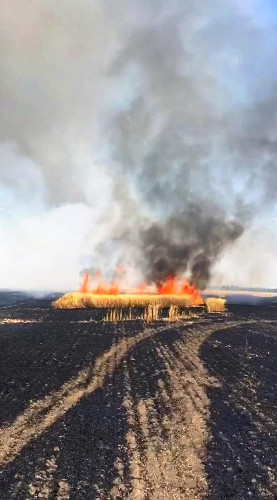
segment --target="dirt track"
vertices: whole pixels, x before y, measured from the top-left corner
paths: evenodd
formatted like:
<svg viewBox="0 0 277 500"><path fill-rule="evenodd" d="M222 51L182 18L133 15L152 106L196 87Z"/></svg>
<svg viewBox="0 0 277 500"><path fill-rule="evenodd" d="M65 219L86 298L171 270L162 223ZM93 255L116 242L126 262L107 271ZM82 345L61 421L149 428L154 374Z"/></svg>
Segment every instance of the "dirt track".
<svg viewBox="0 0 277 500"><path fill-rule="evenodd" d="M230 314L222 316L208 316L190 323L145 325L141 322L94 323L91 311L51 311L47 301L32 301L0 311L1 402L0 461L0 499L43 499L172 499L277 498L276 445L277 418L276 413L277 310L273 308L234 308Z"/></svg>

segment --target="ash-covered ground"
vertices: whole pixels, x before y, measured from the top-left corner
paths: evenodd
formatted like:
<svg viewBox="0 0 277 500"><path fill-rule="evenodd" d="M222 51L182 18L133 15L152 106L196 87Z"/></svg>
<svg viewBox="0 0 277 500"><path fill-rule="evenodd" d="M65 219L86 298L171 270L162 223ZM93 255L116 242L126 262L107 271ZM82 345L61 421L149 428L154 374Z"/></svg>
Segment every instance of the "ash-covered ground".
<svg viewBox="0 0 277 500"><path fill-rule="evenodd" d="M87 310L60 311L51 309L50 300L36 299L26 296L11 299L8 293L1 298L0 319L1 419L0 442L0 498L4 500L15 499L149 499L273 499L277 498L277 307L232 306L227 314L203 316L190 322L145 324L140 321L109 323L94 322L93 311Z"/></svg>

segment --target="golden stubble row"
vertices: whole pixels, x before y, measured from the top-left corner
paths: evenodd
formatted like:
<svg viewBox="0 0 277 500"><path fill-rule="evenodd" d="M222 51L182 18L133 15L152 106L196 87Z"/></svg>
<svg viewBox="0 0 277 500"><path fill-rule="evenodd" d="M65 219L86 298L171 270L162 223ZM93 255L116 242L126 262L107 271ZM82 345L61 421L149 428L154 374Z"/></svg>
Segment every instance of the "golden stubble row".
<svg viewBox="0 0 277 500"><path fill-rule="evenodd" d="M58 309L76 309L99 308L122 308L141 307L156 306L161 308L174 306L179 307L193 307L192 297L189 295L149 295L137 294L101 295L90 293L73 292L64 295L52 303L53 308ZM208 312L224 312L226 307L226 300L221 298L207 298L205 302Z"/></svg>

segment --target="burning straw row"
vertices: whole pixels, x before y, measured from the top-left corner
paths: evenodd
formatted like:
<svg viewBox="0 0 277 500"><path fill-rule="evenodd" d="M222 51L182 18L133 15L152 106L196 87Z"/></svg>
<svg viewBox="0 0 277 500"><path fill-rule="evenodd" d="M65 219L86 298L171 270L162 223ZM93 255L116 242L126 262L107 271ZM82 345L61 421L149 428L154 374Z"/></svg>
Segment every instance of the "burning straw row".
<svg viewBox="0 0 277 500"><path fill-rule="evenodd" d="M135 295L128 294L108 295L102 295L87 293L76 292L64 295L52 304L55 309L72 309L103 308L112 309L116 308L120 309L133 308L146 308L150 306L161 308L169 308L172 306L183 308L190 308L195 306L190 295L145 295L141 294ZM198 306L207 308L208 312L221 312L225 310L225 300L218 298L207 299L206 304L202 303L196 305Z"/></svg>
<svg viewBox="0 0 277 500"><path fill-rule="evenodd" d="M53 303L53 307L57 309L70 309L95 308L134 307L145 307L149 305L158 305L162 307L169 307L172 305L183 307L193 306L190 295L145 295L141 294L135 295L122 294L114 295L106 295L76 292L64 295Z"/></svg>

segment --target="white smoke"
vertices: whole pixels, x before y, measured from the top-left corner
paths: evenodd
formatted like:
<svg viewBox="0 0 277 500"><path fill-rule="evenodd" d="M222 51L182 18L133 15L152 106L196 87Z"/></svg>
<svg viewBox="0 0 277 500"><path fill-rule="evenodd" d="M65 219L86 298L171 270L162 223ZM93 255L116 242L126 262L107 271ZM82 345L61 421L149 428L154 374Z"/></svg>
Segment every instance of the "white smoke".
<svg viewBox="0 0 277 500"><path fill-rule="evenodd" d="M107 268L120 262L135 280L135 266L139 259L137 247L138 229L146 221L161 220L171 212L181 210L184 198L204 204L211 200L228 216L241 218L246 225L244 234L233 247L229 246L214 269L214 279L223 284L274 286L275 255L277 251L274 194L275 123L274 119L276 71L275 59L276 41L275 28L261 12L259 3L224 0L206 0L197 4L193 0L155 3L151 1L82 0L70 2L63 0L11 0L2 6L0 40L1 59L0 68L1 119L0 124L0 287L28 289L70 289L78 287L80 270L84 267Z"/></svg>
<svg viewBox="0 0 277 500"><path fill-rule="evenodd" d="M227 284L244 288L250 287L271 288L276 288L277 266L277 260L276 256L277 248L277 219L267 219L261 220L246 231L237 243L226 252L215 266L213 270L213 276L211 285L219 285L223 286ZM268 220L274 224L268 228Z"/></svg>
<svg viewBox="0 0 277 500"><path fill-rule="evenodd" d="M27 215L17 222L7 223L1 219L0 230L1 246L0 250L1 272L1 287L8 288L38 290L48 290L75 289L79 286L80 256L89 249L86 239L88 231L93 229L91 211L85 204L78 204L72 205L68 204L56 208L52 208L42 215Z"/></svg>

